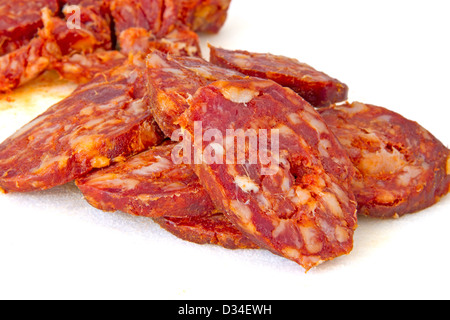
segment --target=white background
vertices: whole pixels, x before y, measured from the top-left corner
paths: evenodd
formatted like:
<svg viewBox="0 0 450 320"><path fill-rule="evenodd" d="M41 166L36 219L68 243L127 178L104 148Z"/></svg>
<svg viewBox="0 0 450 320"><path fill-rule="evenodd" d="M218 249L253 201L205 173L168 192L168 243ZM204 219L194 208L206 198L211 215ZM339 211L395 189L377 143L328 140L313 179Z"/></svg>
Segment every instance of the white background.
<svg viewBox="0 0 450 320"><path fill-rule="evenodd" d="M69 184L49 191L35 193L0 195L0 298L79 299L450 299L450 256L449 252L450 196L428 210L396 220L382 221L361 217L355 237L355 248L351 254L326 263L307 273L294 263L265 251L231 251L212 246L199 246L179 240L162 230L148 219L135 217L120 213L104 213L90 207L73 185ZM275 53L297 58L348 84L350 88L350 99L387 107L421 124L448 146L450 142L449 116L450 66L450 25L448 1L375 1L233 0L228 21L219 35L203 36L202 41L226 48ZM17 106L14 110L2 110L0 100L0 140L4 139L47 107L50 100L40 100L42 110L29 112L28 105Z"/></svg>

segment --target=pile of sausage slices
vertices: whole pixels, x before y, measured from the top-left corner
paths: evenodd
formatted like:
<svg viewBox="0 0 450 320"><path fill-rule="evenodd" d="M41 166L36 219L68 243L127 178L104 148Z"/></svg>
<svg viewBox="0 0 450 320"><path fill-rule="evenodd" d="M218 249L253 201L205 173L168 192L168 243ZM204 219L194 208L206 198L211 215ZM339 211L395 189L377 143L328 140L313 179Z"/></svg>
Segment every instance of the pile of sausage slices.
<svg viewBox="0 0 450 320"><path fill-rule="evenodd" d="M201 58L198 32L218 32L224 23L231 0L62 0L0 1L0 91L11 91L48 70L56 70L62 77L80 83L74 92L20 129L0 145L0 189L3 193L45 190L74 181L91 205L105 211L120 211L151 218L179 238L201 244L215 244L231 249L265 249L294 261L306 270L352 251L358 215L387 219L417 212L433 205L450 191L450 152L442 143L420 125L384 108L360 102L347 103L349 86L308 65L287 57L210 47L210 61Z"/></svg>

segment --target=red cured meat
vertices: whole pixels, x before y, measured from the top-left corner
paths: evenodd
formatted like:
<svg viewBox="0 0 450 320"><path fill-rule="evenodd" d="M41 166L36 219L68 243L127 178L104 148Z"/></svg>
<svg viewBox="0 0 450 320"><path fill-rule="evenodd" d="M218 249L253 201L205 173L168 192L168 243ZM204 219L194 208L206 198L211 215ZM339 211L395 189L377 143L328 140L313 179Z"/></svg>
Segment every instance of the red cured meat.
<svg viewBox="0 0 450 320"><path fill-rule="evenodd" d="M156 51L147 56L148 83L152 104L152 108L156 121L166 136L171 137L174 132L180 128L175 122L177 121L179 116L188 109L187 99L196 92L197 89L214 81L221 79L231 79L242 78L242 75L236 72L218 67L200 58L192 57L172 57Z"/></svg>
<svg viewBox="0 0 450 320"><path fill-rule="evenodd" d="M164 7L164 0L111 0L111 12L115 25L116 36L119 37L122 32L130 28L141 28L154 33L160 32Z"/></svg>
<svg viewBox="0 0 450 320"><path fill-rule="evenodd" d="M27 44L30 40L34 38L37 33L38 29L43 27L43 23L41 17L41 9L46 7L56 14L59 8L57 0L20 0L14 1L0 0L0 56L16 50Z"/></svg>
<svg viewBox="0 0 450 320"><path fill-rule="evenodd" d="M208 195L201 185L197 177L189 165L185 164L176 165L172 160L172 153L174 144L152 148L123 162L93 173L76 181L78 187L83 193L90 204L99 209L106 211L114 211L118 210L139 216L156 217L189 217L210 215L216 210Z"/></svg>
<svg viewBox="0 0 450 320"><path fill-rule="evenodd" d="M346 153L313 107L290 89L282 87L271 81L250 78L244 80L218 81L200 89L189 102L190 107L179 119L180 126L191 136L196 153L200 155L199 164L194 166L195 171L217 208L223 211L230 220L246 236L257 245L297 262L307 270L323 262L351 252L353 245L353 234L357 225L356 204L350 185L354 169ZM258 145L262 150L255 150L250 141L241 146L245 154L245 161L240 161L232 147L236 139L252 131L262 135ZM214 143L199 142L198 131L194 128L201 121L201 131L204 141L206 134L214 132ZM262 130L266 130L266 149L263 143L264 139ZM277 132L279 151L275 149ZM254 162L250 161L252 155L256 155ZM237 130L234 135L230 130Z"/></svg>
<svg viewBox="0 0 450 320"><path fill-rule="evenodd" d="M121 52L125 54L134 53L148 53L155 49L165 53L177 56L194 56L201 57L200 41L198 35L184 26L179 27L174 29L162 38L157 38L153 33L142 28L130 28L122 32L119 37L119 44Z"/></svg>
<svg viewBox="0 0 450 320"><path fill-rule="evenodd" d="M0 57L0 92L6 92L14 89L32 80L38 76L48 68L52 62L56 61L60 56L59 46L53 41L52 37L47 35L42 29L37 37L24 46L17 50Z"/></svg>
<svg viewBox="0 0 450 320"><path fill-rule="evenodd" d="M61 49L62 55L67 55L74 52L83 53L90 53L99 48L107 50L111 50L113 45L111 30L111 19L109 13L109 2L105 0L87 0L77 1L71 0L62 9L65 19L56 17L52 19L52 24L49 26L54 37Z"/></svg>
<svg viewBox="0 0 450 320"><path fill-rule="evenodd" d="M162 28L161 32L169 32L173 26L181 23L196 32L201 32L218 33L223 26L226 20L231 0L164 0L165 10L163 15Z"/></svg>
<svg viewBox="0 0 450 320"><path fill-rule="evenodd" d="M82 84L87 83L100 73L103 73L111 69L126 63L127 57L117 51L112 50L108 51L98 50L93 53L87 54L80 53L69 56L66 56L52 64L51 68L55 70L60 74L62 78Z"/></svg>
<svg viewBox="0 0 450 320"><path fill-rule="evenodd" d="M136 60L98 76L88 83L80 87L69 97L51 107L44 113L23 127L0 145L0 188L7 192L11 191L22 192L48 189L71 181L97 168L103 168L114 162L121 161L161 142L162 136L150 112L144 76L143 61Z"/></svg>
<svg viewBox="0 0 450 320"><path fill-rule="evenodd" d="M0 57L0 91L10 91L35 78L43 72L62 59L62 56L75 53L90 53L99 48L111 48L111 39L108 19L102 17L100 8L94 6L103 2L99 1L88 1L84 0L79 4L80 12L80 28L70 29L66 20L53 16L53 12L47 8L43 8L41 14L44 27L39 30L35 38L27 44L20 48L6 55ZM63 11L71 7L65 6Z"/></svg>
<svg viewBox="0 0 450 320"><path fill-rule="evenodd" d="M184 240L198 244L209 244L218 245L228 249L258 249L259 247L242 234L223 214L219 213L210 216L190 218L160 218L154 219L161 227L178 237Z"/></svg>
<svg viewBox="0 0 450 320"><path fill-rule="evenodd" d="M347 151L351 160L357 169L357 173L352 187L358 203L359 214L383 218L399 217L409 213L413 213L424 209L436 203L443 196L449 192L450 182L450 154L448 149L436 138L417 123L406 119L401 115L381 107L356 102L332 106L328 108L319 110L321 115Z"/></svg>
<svg viewBox="0 0 450 320"><path fill-rule="evenodd" d="M217 48L210 46L210 61L222 67L236 70L247 75L273 80L283 86L291 88L300 95L307 101L315 107L325 107L334 103L345 101L348 95L348 86L336 79L332 78L326 74L316 70L308 65L291 58L269 54L253 53L246 51L238 50L234 51Z"/></svg>
<svg viewBox="0 0 450 320"><path fill-rule="evenodd" d="M92 206L105 211L114 211L118 210L135 215L155 218L155 221L168 231L182 239L199 244L217 244L229 249L248 248L257 248L254 244L239 232L223 214L217 212L209 196L200 183L190 165L186 164L175 164L172 159L172 153L176 144L170 144L153 148L135 156L122 163L118 163L109 167L90 174L76 181L78 187Z"/></svg>

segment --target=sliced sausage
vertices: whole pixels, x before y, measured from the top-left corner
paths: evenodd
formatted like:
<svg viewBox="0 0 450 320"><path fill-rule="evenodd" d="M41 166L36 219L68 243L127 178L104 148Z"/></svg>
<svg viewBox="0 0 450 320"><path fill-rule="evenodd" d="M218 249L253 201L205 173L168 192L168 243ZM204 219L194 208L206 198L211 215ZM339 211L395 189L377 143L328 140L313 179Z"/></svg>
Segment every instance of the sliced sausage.
<svg viewBox="0 0 450 320"><path fill-rule="evenodd" d="M60 51L58 45L45 32L41 30L38 36L22 47L14 51L0 57L0 92L8 92L34 79L44 72L54 61L57 61L60 56Z"/></svg>
<svg viewBox="0 0 450 320"><path fill-rule="evenodd" d="M196 152L194 170L218 209L223 211L233 224L254 243L275 253L295 261L307 270L323 262L351 252L353 245L353 234L357 224L356 205L350 185L354 169L345 151L314 108L294 92L271 81L250 78L242 80L218 81L199 89L189 102L190 107L179 119L180 125L189 135Z"/></svg>
<svg viewBox="0 0 450 320"><path fill-rule="evenodd" d="M27 0L20 0L14 1L4 0L0 0L0 56L14 51L26 45L36 36L38 29L43 27L43 23L41 17L41 9L48 8L54 15L58 13L59 7L57 0L35 0L31 1Z"/></svg>
<svg viewBox="0 0 450 320"><path fill-rule="evenodd" d="M82 84L89 82L98 74L106 72L111 69L117 67L126 63L127 57L118 51L112 50L104 51L106 50L98 50L92 53L79 53L64 57L51 65L51 69L56 70L62 78Z"/></svg>
<svg viewBox="0 0 450 320"><path fill-rule="evenodd" d="M200 41L198 35L186 27L181 25L170 32L162 38L157 38L153 32L142 28L130 28L122 32L119 37L119 44L121 52L125 54L134 53L148 53L155 49L165 53L177 56L194 56L201 57Z"/></svg>
<svg viewBox="0 0 450 320"><path fill-rule="evenodd" d="M174 19L187 26L195 32L199 32L218 33L223 26L226 20L231 0L165 0L165 9L162 29L170 29L171 25L177 24Z"/></svg>
<svg viewBox="0 0 450 320"><path fill-rule="evenodd" d="M91 205L101 210L108 211L121 211L135 215L148 217L152 218L165 229L181 239L199 244L210 244L219 245L229 249L257 248L258 247L249 240L221 213L217 212L209 196L200 183L190 165L186 164L175 164L172 159L175 143L156 147L135 156L122 163L118 163L104 169L97 171L77 180L76 184Z"/></svg>
<svg viewBox="0 0 450 320"><path fill-rule="evenodd" d="M44 113L23 127L0 145L0 187L5 191L21 192L48 189L71 181L97 168L102 168L145 150L160 143L163 137L153 118L149 105L146 86L144 77L145 73L144 62L135 60L125 65L99 75L90 82L78 88L72 95L51 107Z"/></svg>
<svg viewBox="0 0 450 320"><path fill-rule="evenodd" d="M121 211L140 216L153 217L190 217L210 215L215 211L215 207L190 166L186 164L175 164L172 160L172 154L175 144L156 147L135 156L125 161L88 175L76 181L77 186L83 193L90 204L99 209L106 211Z"/></svg>
<svg viewBox="0 0 450 320"><path fill-rule="evenodd" d="M171 137L174 132L180 128L176 123L180 115L188 108L187 99L195 93L198 88L214 81L222 79L242 78L242 74L213 65L203 59L195 57L175 57L155 51L147 56L148 82L153 111L155 119L166 136Z"/></svg>
<svg viewBox="0 0 450 320"><path fill-rule="evenodd" d="M338 80L333 78L322 72L318 71L312 67L295 59L271 54L252 53L247 51L240 50L232 51L210 46L210 61L217 65L235 70L247 75L273 80L283 86L291 88L311 104L315 107L324 107L334 103L345 101L348 95L348 86Z"/></svg>
<svg viewBox="0 0 450 320"><path fill-rule="evenodd" d="M203 245L206 244L218 245L230 250L241 249L258 249L259 247L242 234L223 214L219 213L208 216L189 218L160 218L154 219L161 227L179 238L190 242Z"/></svg>
<svg viewBox="0 0 450 320"><path fill-rule="evenodd" d="M114 20L115 30L117 38L119 38L122 32L130 28L139 28L156 33L161 29L162 19L164 8L164 0L111 0L111 13Z"/></svg>
<svg viewBox="0 0 450 320"><path fill-rule="evenodd" d="M422 210L436 203L443 196L449 192L450 178L450 162L449 151L439 140L417 123L406 119L397 113L377 106L356 102L336 105L318 111L347 151L351 160L357 169L357 173L352 187L356 197L360 214L376 217L387 218L397 217Z"/></svg>

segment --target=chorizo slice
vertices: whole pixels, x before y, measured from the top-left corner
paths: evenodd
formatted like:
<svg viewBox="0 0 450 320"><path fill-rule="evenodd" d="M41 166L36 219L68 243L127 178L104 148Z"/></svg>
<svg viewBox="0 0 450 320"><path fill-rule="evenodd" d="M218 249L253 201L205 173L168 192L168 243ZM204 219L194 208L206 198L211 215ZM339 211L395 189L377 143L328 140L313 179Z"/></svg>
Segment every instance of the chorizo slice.
<svg viewBox="0 0 450 320"><path fill-rule="evenodd" d="M19 130L0 145L0 188L7 192L22 192L48 189L71 181L95 169L104 167L138 153L160 143L163 137L151 114L144 78L145 74L144 61L133 60L122 66L101 74L88 83L79 87L73 94L51 107L45 112Z"/></svg>
<svg viewBox="0 0 450 320"><path fill-rule="evenodd" d="M38 36L22 47L14 51L0 57L0 92L8 92L34 79L48 69L51 64L59 59L60 55L60 51L58 45L53 41L52 37L47 34L42 30L39 30Z"/></svg>
<svg viewBox="0 0 450 320"><path fill-rule="evenodd" d="M36 0L32 1L26 0L9 1L5 0L0 0L0 56L14 51L28 44L36 35L39 29L43 27L43 23L41 17L41 9L46 8L52 11L53 15L57 13L59 9L58 0Z"/></svg>
<svg viewBox="0 0 450 320"><path fill-rule="evenodd" d="M318 71L312 67L295 59L271 54L253 53L241 50L232 51L214 47L210 45L210 61L217 65L235 70L247 75L273 80L283 86L291 88L316 108L325 107L331 104L341 102L346 100L348 96L348 86L338 80L333 78L322 72Z"/></svg>
<svg viewBox="0 0 450 320"><path fill-rule="evenodd" d="M135 156L122 163L118 163L102 170L97 171L77 180L76 184L91 205L105 211L121 211L135 215L150 217L191 217L209 215L215 211L215 207L190 166L186 164L175 164L172 160L172 154L175 144L156 147Z"/></svg>
<svg viewBox="0 0 450 320"><path fill-rule="evenodd" d="M231 0L164 0L164 4L165 8L162 23L161 32L169 32L173 26L179 23L186 25L187 27L196 32L218 33L223 26L227 18Z"/></svg>
<svg viewBox="0 0 450 320"><path fill-rule="evenodd" d="M172 217L155 218L154 221L159 224L162 228L183 240L202 245L207 244L217 245L231 250L242 249L258 249L259 247L242 234L225 216L224 214L218 213L202 217L183 218L183 217L176 218Z"/></svg>
<svg viewBox="0 0 450 320"><path fill-rule="evenodd" d="M172 137L173 133L180 128L176 123L180 115L189 107L186 100L195 93L197 89L214 81L221 79L242 78L242 74L213 65L203 59L195 57L174 57L160 52L154 51L147 56L147 73L152 109L156 121L166 136Z"/></svg>
<svg viewBox="0 0 450 320"><path fill-rule="evenodd" d="M118 51L112 50L98 50L92 53L78 53L63 57L51 65L51 69L56 70L62 78L73 81L80 84L84 84L92 80L97 75L126 63L127 57Z"/></svg>
<svg viewBox="0 0 450 320"><path fill-rule="evenodd" d="M195 154L194 170L215 204L244 235L257 245L296 262L307 270L323 262L351 252L353 245L353 234L357 225L356 204L350 185L354 170L346 152L312 106L294 92L271 81L252 78L240 80L218 81L199 89L189 102L190 108L179 118L179 123L193 143Z"/></svg>
<svg viewBox="0 0 450 320"><path fill-rule="evenodd" d="M41 10L41 19L43 23L43 28L39 30L35 38L25 45L17 50L0 57L0 92L12 90L32 80L48 69L55 63L61 60L63 56L75 53L91 53L99 48L111 49L111 38L108 18L103 18L102 11L95 6L102 1L87 0L79 1L80 15L80 28L69 28L67 21L59 17L53 15L52 11L46 7ZM63 12L69 13L72 7L65 5Z"/></svg>
<svg viewBox="0 0 450 320"><path fill-rule="evenodd" d="M116 34L118 38L122 32L130 28L142 28L153 33L159 38L163 37L174 29L181 25L185 26L195 32L206 32L217 33L222 27L226 20L231 0L111 0L111 11L115 24Z"/></svg>
<svg viewBox="0 0 450 320"><path fill-rule="evenodd" d="M357 200L359 214L382 218L398 217L424 209L432 205L449 192L450 180L450 156L449 151L439 140L417 123L406 119L397 113L377 106L356 102L340 105L335 105L319 111L322 116L348 153L357 171L352 187Z"/></svg>
<svg viewBox="0 0 450 320"><path fill-rule="evenodd" d="M257 248L254 244L244 236L233 225L222 213L217 212L208 194L204 189L190 165L186 164L174 164L172 156L176 144L169 144L156 147L132 157L125 161L97 171L76 180L76 184L83 194L86 200L94 207L104 211L120 211L139 216L151 217L162 227L181 239L199 244L215 244L231 249Z"/></svg>
<svg viewBox="0 0 450 320"><path fill-rule="evenodd" d="M201 53L199 36L197 34L186 27L181 25L173 30L162 38L157 38L153 32L142 28L130 28L122 32L119 37L119 41L120 51L125 54L134 53L148 53L155 49L165 53L177 56L194 56L201 57Z"/></svg>
<svg viewBox="0 0 450 320"><path fill-rule="evenodd" d="M111 0L110 9L111 7L111 14L114 20L114 22L116 37L119 38L122 32L130 28L141 28L156 34L161 28L162 20L164 9L164 0Z"/></svg>
<svg viewBox="0 0 450 320"><path fill-rule="evenodd" d="M113 41L111 31L111 19L109 13L108 0L70 0L66 4L61 10L65 18L55 17L47 18L46 26L55 39L60 48L62 55L68 55L74 53L91 53L97 49L113 50Z"/></svg>

